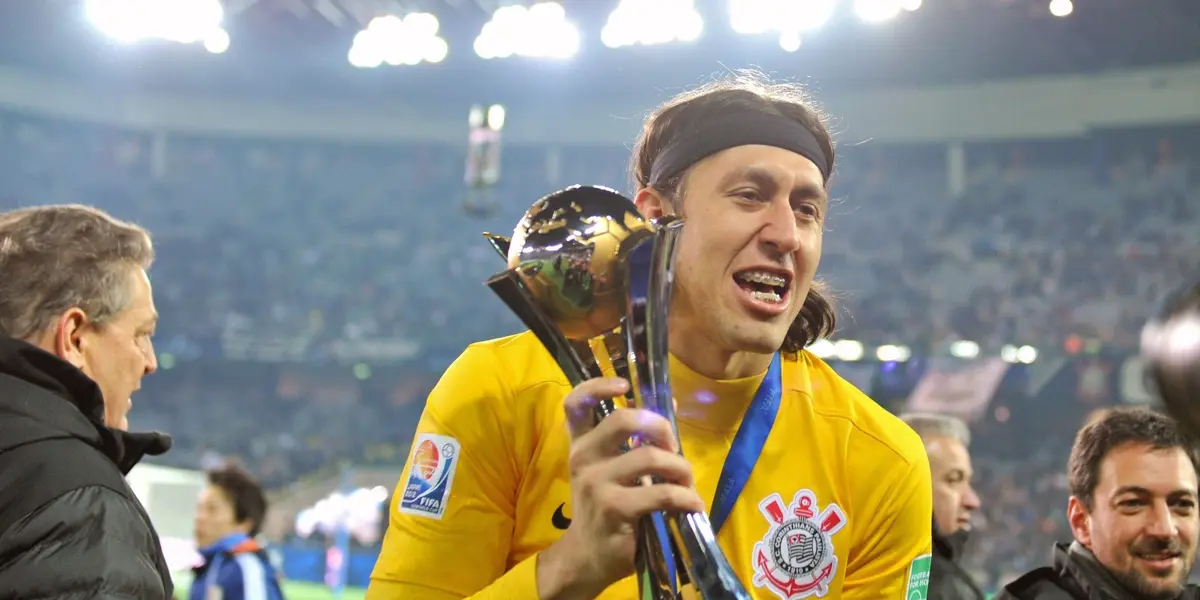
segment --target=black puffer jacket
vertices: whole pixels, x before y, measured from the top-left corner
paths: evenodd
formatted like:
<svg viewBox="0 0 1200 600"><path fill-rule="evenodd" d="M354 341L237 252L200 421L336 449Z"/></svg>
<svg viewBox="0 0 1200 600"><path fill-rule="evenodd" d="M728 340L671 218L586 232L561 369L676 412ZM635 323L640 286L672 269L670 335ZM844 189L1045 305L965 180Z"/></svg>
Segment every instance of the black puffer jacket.
<svg viewBox="0 0 1200 600"><path fill-rule="evenodd" d="M1098 561L1090 551L1077 542L1070 545L1057 544L1054 549L1054 566L1036 569L1008 584L993 600L1128 600L1133 597ZM1178 600L1200 600L1200 590L1194 585L1185 585Z"/></svg>
<svg viewBox="0 0 1200 600"><path fill-rule="evenodd" d="M926 597L930 600L986 600L984 595L960 563L962 552L966 542L967 532L963 531L947 536L940 535L935 524L933 528L933 552L928 593Z"/></svg>
<svg viewBox="0 0 1200 600"><path fill-rule="evenodd" d="M133 434L108 428L103 424L103 401L98 386L74 366L31 345L0 336L0 599L127 599L152 600L172 598L173 588L157 535L145 511L123 477L145 454L161 454L170 448L170 437L157 433Z"/></svg>

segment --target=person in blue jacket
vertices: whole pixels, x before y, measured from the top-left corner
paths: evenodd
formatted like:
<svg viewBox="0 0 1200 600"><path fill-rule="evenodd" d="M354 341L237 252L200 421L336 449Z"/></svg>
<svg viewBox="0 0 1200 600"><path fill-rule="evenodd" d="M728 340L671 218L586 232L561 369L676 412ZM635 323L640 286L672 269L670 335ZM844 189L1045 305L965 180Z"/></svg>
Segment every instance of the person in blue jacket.
<svg viewBox="0 0 1200 600"><path fill-rule="evenodd" d="M195 522L195 539L204 563L194 570L195 578L189 594L189 600L284 600L279 579L264 547L256 540L267 510L265 494L257 481L241 466L230 463L207 472L207 485L200 493Z"/></svg>

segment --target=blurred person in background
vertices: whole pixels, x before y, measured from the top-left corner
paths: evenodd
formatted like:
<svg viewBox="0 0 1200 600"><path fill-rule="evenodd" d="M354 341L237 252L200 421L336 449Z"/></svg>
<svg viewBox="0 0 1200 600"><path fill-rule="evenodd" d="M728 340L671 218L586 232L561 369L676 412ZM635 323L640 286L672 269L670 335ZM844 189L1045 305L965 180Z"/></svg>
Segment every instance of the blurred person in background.
<svg viewBox="0 0 1200 600"><path fill-rule="evenodd" d="M1121 408L1110 410L1078 432L1071 452L1068 467L1071 496L1066 510L1075 541L1054 547L1054 565L1033 570L1005 587L997 598L1027 600L1073 598L1081 600L1101 598L1148 600L1200 599L1200 588L1185 583L1194 563L1200 516L1197 512L1197 451L1170 418L1144 408Z"/></svg>
<svg viewBox="0 0 1200 600"><path fill-rule="evenodd" d="M143 377L155 371L156 361L151 339L158 318L147 273L155 255L148 232L90 207L68 205L27 208L0 214L0 598L170 598L174 590L155 528L124 477L144 456L161 454L170 448L170 438L160 433L127 433L127 414Z"/></svg>
<svg viewBox="0 0 1200 600"><path fill-rule="evenodd" d="M195 522L195 535L197 547L203 559L203 564L194 570L195 578L190 591L189 600L206 600L216 597L225 600L282 600L283 596L275 569L266 550L256 540L267 512L267 500L263 489L250 473L238 464L227 463L207 472L207 484L199 494Z"/></svg>
<svg viewBox="0 0 1200 600"><path fill-rule="evenodd" d="M933 488L933 558L927 597L931 600L952 599L983 600L985 596L971 576L961 564L963 552L971 527L971 514L980 508L980 499L972 485L973 469L969 449L971 432L964 422L954 417L934 414L910 413L900 417L921 437L929 458Z"/></svg>
<svg viewBox="0 0 1200 600"><path fill-rule="evenodd" d="M592 418L595 399L624 396L629 382L615 378L593 379L571 390L559 367L531 332L471 345L447 371L427 401L405 473L397 487L389 528L367 592L370 599L632 598L638 594L633 565L638 519L652 512L710 512L715 532L729 562L756 599L794 596L796 587L846 600L924 597L929 565L931 497L929 467L919 436L803 348L833 330L835 313L816 277L835 153L825 119L801 89L750 76L716 82L668 101L649 118L633 155L637 207L648 219L678 213L688 219L679 240L670 322L670 370L684 459L667 420L651 412L622 408L596 425ZM812 554L784 554L777 550L794 531L807 531ZM632 434L652 442L622 455L619 448ZM630 485L650 473L670 483L648 486Z"/></svg>

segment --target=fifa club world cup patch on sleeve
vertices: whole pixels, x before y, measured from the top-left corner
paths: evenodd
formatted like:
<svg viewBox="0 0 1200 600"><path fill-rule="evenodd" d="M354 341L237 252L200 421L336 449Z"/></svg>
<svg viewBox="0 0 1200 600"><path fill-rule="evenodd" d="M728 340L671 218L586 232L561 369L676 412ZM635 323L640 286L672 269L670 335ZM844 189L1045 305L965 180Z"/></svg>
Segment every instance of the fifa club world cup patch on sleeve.
<svg viewBox="0 0 1200 600"><path fill-rule="evenodd" d="M785 504L780 494L771 494L758 505L770 528L762 541L756 544L753 552L754 586L769 590L783 600L797 600L811 596L824 597L837 573L838 561L832 541L832 536L846 525L847 517L835 502L821 508L813 491L805 489L796 493L790 505Z"/></svg>
<svg viewBox="0 0 1200 600"><path fill-rule="evenodd" d="M905 597L906 600L925 600L927 597L927 593L930 576L932 560L931 554L925 554L917 557L911 562L908 574L908 580Z"/></svg>
<svg viewBox="0 0 1200 600"><path fill-rule="evenodd" d="M439 519L443 517L448 502L457 465L461 457L461 447L458 441L451 437L427 433L418 435L414 443L411 461L411 469L398 508L400 512L413 515Z"/></svg>

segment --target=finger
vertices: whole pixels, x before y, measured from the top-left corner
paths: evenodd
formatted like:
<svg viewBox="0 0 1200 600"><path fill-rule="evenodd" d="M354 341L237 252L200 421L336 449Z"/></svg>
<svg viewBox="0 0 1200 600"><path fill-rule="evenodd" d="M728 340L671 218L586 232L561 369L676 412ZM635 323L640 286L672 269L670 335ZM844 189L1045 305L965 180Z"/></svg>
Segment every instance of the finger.
<svg viewBox="0 0 1200 600"><path fill-rule="evenodd" d="M642 444L656 446L674 451L675 442L669 423L661 416L649 411L638 409L620 409L602 421L587 435L575 439L571 452L581 454L588 462L618 455L628 449L627 442L633 437L637 437Z"/></svg>
<svg viewBox="0 0 1200 600"><path fill-rule="evenodd" d="M585 381L572 390L564 400L564 407L567 423L573 440L591 431L596 426L595 417L595 408L600 399L609 399L627 392L630 384L625 380L620 378L598 378Z"/></svg>
<svg viewBox="0 0 1200 600"><path fill-rule="evenodd" d="M648 475L658 481L664 481L687 487L694 487L694 474L691 464L681 455L654 446L642 446L606 462L604 466L605 472L601 475L604 479L623 483L628 482L637 482Z"/></svg>
<svg viewBox="0 0 1200 600"><path fill-rule="evenodd" d="M674 513L690 513L705 512L705 504L694 489L670 483L631 488L608 487L598 497L602 518L611 523L634 523L643 516L659 511Z"/></svg>

